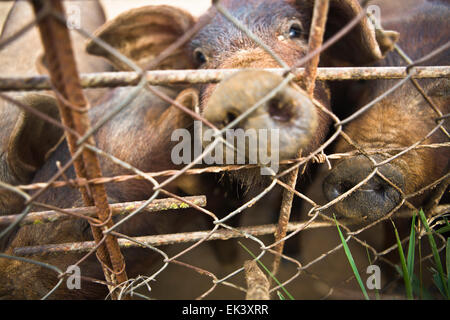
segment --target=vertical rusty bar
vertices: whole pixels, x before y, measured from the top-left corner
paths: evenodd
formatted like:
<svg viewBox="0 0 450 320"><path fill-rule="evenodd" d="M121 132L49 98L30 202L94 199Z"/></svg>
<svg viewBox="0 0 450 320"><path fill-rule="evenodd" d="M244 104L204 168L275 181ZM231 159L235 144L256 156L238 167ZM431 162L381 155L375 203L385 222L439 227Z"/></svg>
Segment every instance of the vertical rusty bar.
<svg viewBox="0 0 450 320"><path fill-rule="evenodd" d="M317 49L322 45L329 5L329 0L315 0L312 20L308 45L308 53L314 52ZM287 235L287 226L289 222L294 194L289 190L285 189L283 193L279 217L278 226L275 233L275 242L279 241ZM320 57L319 55L315 55L308 62L305 67L304 82L305 88L309 95L313 96L315 86L315 82L317 74L317 69ZM295 188L298 175L299 167L291 172L285 177L287 183L290 187ZM277 273L281 259L281 256L275 255L272 267L272 272L274 275ZM283 240L274 247L274 251L281 254L283 252L284 244ZM299 151L298 157L300 157L300 153Z"/></svg>
<svg viewBox="0 0 450 320"><path fill-rule="evenodd" d="M289 190L285 189L282 196L281 206L278 223L274 236L275 236L275 242L279 241L286 236L287 232L287 228L289 221L291 212L293 197L294 199L294 193ZM285 183L294 188L295 188L296 183L298 175L299 167L288 174L285 178ZM281 260L281 256L275 255L272 267L272 274L276 275ZM283 240L272 249L276 252L281 254L283 252L284 244Z"/></svg>
<svg viewBox="0 0 450 320"><path fill-rule="evenodd" d="M309 40L308 45L309 46L308 51L310 53L321 47L323 39L329 6L329 0L316 0L314 6L313 17L311 25ZM304 76L305 86L306 91L312 96L313 96L315 86L315 82L317 74L317 68L319 63L320 57L319 53L309 60L305 67L305 72Z"/></svg>
<svg viewBox="0 0 450 320"><path fill-rule="evenodd" d="M248 289L246 295L246 300L270 300L270 296L269 291L270 284L266 276L262 270L258 266L256 261L245 261L244 263L245 275Z"/></svg>
<svg viewBox="0 0 450 320"><path fill-rule="evenodd" d="M87 109L87 103L82 90L74 57L69 33L65 25L60 22L50 14L44 18L40 20L38 25L48 65L51 81L55 88L66 100L58 99L59 111L64 125L73 129L80 135L84 135L91 125L87 113L78 112L69 107L65 102L83 109ZM104 245L100 246L97 253L104 270L107 281L117 284L126 281L125 263L115 236L107 235ZM79 187L86 206L96 206L99 219L104 222L106 228L112 227L111 213L104 185L94 185L87 187ZM92 179L101 177L100 164L96 154L86 148L81 155L74 163L75 171L78 178ZM64 16L63 4L58 0L31 0L36 15L48 5L54 14ZM66 131L66 135L71 156L77 151L76 136ZM91 225L94 240L98 243L103 237L102 228ZM92 137L86 143L96 145Z"/></svg>

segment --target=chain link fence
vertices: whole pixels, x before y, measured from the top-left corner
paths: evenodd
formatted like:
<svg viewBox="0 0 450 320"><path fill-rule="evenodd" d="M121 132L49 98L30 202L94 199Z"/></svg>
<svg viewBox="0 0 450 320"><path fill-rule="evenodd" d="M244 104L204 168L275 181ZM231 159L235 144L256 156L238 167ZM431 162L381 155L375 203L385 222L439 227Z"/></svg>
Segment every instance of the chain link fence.
<svg viewBox="0 0 450 320"><path fill-rule="evenodd" d="M106 288L105 298L120 299L136 298L163 299L248 298L255 296L255 284L262 287L263 294L257 290L256 298L277 298L277 292L287 297L283 287L296 299L363 298L339 240L335 222L329 212L376 176L400 192L400 202L385 215L362 226L345 219L337 220L363 277L367 278L367 265L382 265L383 285L380 290L382 298L404 298L396 268L397 246L389 220L395 218L395 223L409 225L412 214L420 209L409 200L430 190L433 195L424 205L431 226L444 222L449 208L445 201L449 181L448 158L444 162L447 172L429 184L408 194L382 173L381 167L417 150L432 149L447 150L449 141L430 143L427 139L438 132L448 138L446 115L415 79L449 79L449 66L417 66L448 50L449 42L432 50L420 60L412 61L396 43L391 41L393 51L404 59L405 64L392 67L367 67L319 68L319 55L347 34L361 20L374 18L366 9L370 2L362 4L363 8L344 28L323 42L330 0L314 0L312 24L306 55L292 65L282 60L275 51L237 19L218 1L214 1L205 15L143 68L80 25L64 12L60 1L30 1L36 17L14 34L0 40L0 50L5 50L33 28L39 28L46 59L45 65L49 75L5 76L0 77L0 96L5 104L13 104L64 131L71 157L57 162L57 172L47 182L20 183L16 181L0 181L0 187L7 196L17 195L24 210L17 212L19 205L6 207L0 219L1 237L9 244L23 229L30 233L45 225L64 226L69 229L79 221L88 222L87 237L82 240L66 232L43 243L25 239L22 246L6 246L0 256L5 281L20 287L19 279L9 279L18 273L39 284L42 270L50 271L54 285L42 298L62 297L66 298L83 297L70 293L91 289L90 284ZM179 49L214 19L214 14L221 15L273 58L281 68L268 70L283 77L280 84L248 110L255 110L291 83L301 84L320 113L326 114L334 122L332 131L316 150L295 159L281 161L283 171L270 177L269 182L256 195L251 192L242 204L222 217L209 210L209 198L203 194L191 195L175 191L169 185L178 179L215 175L255 168L255 165L197 166L217 144L227 143L222 135L250 113L241 114L227 126L220 130L194 109L183 106L182 100L168 96L160 86L197 85L217 83L240 70L235 69L153 70L172 53ZM124 112L144 92L150 92L171 108L176 108L215 130L214 141L193 161L181 169L145 172L112 152L100 149L93 138L120 112ZM387 146L374 150L358 145L345 128L407 82L411 82L435 114L436 124L413 144L406 146ZM343 119L313 97L316 81L374 80L375 79L397 79L393 86L364 106ZM366 177L331 201L321 197L321 174L332 169L336 161L361 155L371 162L371 171ZM130 71L78 74L69 35L69 29L96 44ZM176 217L193 216L190 227L178 227L177 233L142 235L121 233L118 229L134 223L136 215L171 215L175 213ZM84 94L95 88L112 88L120 86L132 86L127 95L113 100L92 125L88 114L89 103ZM58 101L60 120L52 119L11 92L51 90ZM110 203L107 186L116 185L126 188L134 181L144 182L150 196L144 201ZM79 191L83 200L71 208L50 202L38 202L44 192L59 193L68 188ZM245 250L250 250L276 277L277 283L269 275L266 282L256 266L245 262L254 258ZM83 273L85 261L95 259L105 277L95 277ZM421 241L426 232L419 228L417 247L423 246L418 265L431 262L432 255ZM152 264L135 257L127 262L127 252L136 249L152 252ZM343 138L354 150L343 153L333 153L330 144ZM112 163L128 173L104 177L102 163ZM319 175L299 180L307 166L318 166ZM375 33L387 41L390 35L377 24ZM283 251L285 242L301 247L298 252ZM445 236L436 233L439 251L445 249ZM134 265L147 268L147 272L135 276ZM310 185L308 189L296 187L297 180ZM2 288L0 292L8 298L12 289ZM296 217L303 212L301 221L291 218L291 210ZM239 216L241 224L236 226L231 220ZM381 162L376 154L390 155ZM76 267L82 284L77 286ZM408 241L408 234L402 234L404 244ZM67 172L75 169L75 179ZM208 221L198 222L200 217L206 217ZM273 223L274 216L278 216L278 223ZM228 199L223 195L223 207Z"/></svg>

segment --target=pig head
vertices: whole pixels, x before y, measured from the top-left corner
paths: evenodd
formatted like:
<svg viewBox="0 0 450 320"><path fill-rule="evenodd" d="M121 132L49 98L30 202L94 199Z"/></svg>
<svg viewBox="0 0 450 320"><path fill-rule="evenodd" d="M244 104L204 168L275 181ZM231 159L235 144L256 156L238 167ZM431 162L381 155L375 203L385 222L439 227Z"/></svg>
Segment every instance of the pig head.
<svg viewBox="0 0 450 320"><path fill-rule="evenodd" d="M393 156L405 148L410 146L426 137L437 124L436 119L440 117L432 108L411 82L407 82L394 92L377 103L369 110L349 123L344 130L353 141L362 149L376 151L372 156L375 161L379 163ZM380 173L389 180L392 184L377 175L334 206L334 210L341 215L358 220L368 222L376 220L384 216L399 205L403 195L415 193L448 173L450 151L447 147L435 148L423 148L419 146L378 167ZM398 2L398 12L386 11L387 17L383 15L383 4L388 1L377 1L381 8L381 20L383 27L398 31L400 35L399 45L409 56L412 60L417 60L448 42L450 10L448 4L438 1L416 1L412 7L410 2ZM346 192L368 176L374 168L372 163L362 154L338 162L324 181L323 187L324 193L328 200L332 200ZM395 84L395 80L377 80L354 84L349 93L358 106L362 106L379 96ZM449 79L421 79L417 80L443 115L449 113ZM444 121L441 127L420 144L444 143L448 141L449 121ZM406 64L396 51L388 54L385 60L378 62L376 66L400 66ZM421 65L448 65L450 61L449 51L446 50ZM351 151L355 149L341 138L337 143L335 151L339 153ZM426 201L429 191L409 200L419 207ZM350 107L342 104L341 109ZM382 151L389 148L398 149Z"/></svg>
<svg viewBox="0 0 450 320"><path fill-rule="evenodd" d="M281 67L271 55L256 44L224 17L212 9L213 19L189 41L154 68L159 69L213 69L232 68L255 69ZM196 19L183 10L167 6L148 6L123 13L97 31L96 35L145 69L153 59L194 25ZM306 94L295 84L282 90L272 99L261 105L259 109L241 120L234 128L246 129L280 129L279 160L294 158L300 148L305 155L319 147L327 135L330 119L326 114L318 110L307 98ZM270 47L287 65L292 66L306 54L313 5L313 1L221 1L223 5L239 20ZM278 85L282 79L267 73L246 70L241 76L233 76L219 84L200 85L200 111L205 118L220 129L238 117ZM384 54L378 45L374 32L370 29L366 20L364 19L345 37L322 55L322 66L362 65L381 58ZM361 9L357 1L331 1L326 34L328 39L359 13ZM87 48L90 53L105 57L121 70L129 70L129 67L95 42L90 42ZM330 94L326 83L320 82L316 85L315 97L327 108L330 104Z"/></svg>

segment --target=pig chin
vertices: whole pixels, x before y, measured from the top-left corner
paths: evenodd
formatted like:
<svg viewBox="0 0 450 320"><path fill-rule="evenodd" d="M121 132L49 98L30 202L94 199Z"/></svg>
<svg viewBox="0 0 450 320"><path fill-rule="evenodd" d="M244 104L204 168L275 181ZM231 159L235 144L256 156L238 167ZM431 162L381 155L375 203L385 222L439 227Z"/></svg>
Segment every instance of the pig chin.
<svg viewBox="0 0 450 320"><path fill-rule="evenodd" d="M249 169L245 169L227 173L226 176L232 183L237 183L241 186L244 193L248 193L252 189L256 189L258 190L268 186L271 182L271 176L265 176L260 174L260 168L253 168Z"/></svg>
<svg viewBox="0 0 450 320"><path fill-rule="evenodd" d="M271 183L271 177L279 172L279 149L273 150L267 154L264 149L263 156L265 157L264 161L259 161L261 160L259 152L261 151L257 146L264 148L264 142L259 142L257 138L255 143L249 143L249 140L244 146L236 144L236 141L232 141L224 136L224 140L228 142L227 146L219 141L220 148L216 148L208 155L212 158L205 158L204 161L211 165L227 166L228 165L257 165L254 167L237 170L228 171L225 175L232 182L236 182L242 187L244 191L252 187L263 187ZM203 141L203 148L206 149L211 141ZM270 143L268 147L270 149Z"/></svg>

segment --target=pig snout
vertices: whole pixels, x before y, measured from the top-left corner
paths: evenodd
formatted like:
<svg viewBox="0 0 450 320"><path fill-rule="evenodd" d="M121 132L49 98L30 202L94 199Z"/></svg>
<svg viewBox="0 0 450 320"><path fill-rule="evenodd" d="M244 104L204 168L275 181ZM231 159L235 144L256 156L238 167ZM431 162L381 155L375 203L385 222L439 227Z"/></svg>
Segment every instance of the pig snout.
<svg viewBox="0 0 450 320"><path fill-rule="evenodd" d="M259 107L247 114L233 128L234 132L240 131L247 135L253 132L257 138L257 143L247 143L244 149L235 145L236 153L243 152L248 156L251 152L259 153L261 148L265 148L272 153L276 152L279 160L295 158L299 150L307 147L311 140L317 127L317 119L316 108L311 100L303 90L287 85L270 98L261 103L259 102L265 97L283 81L282 77L267 71L248 70L238 72L227 78L214 88L206 103L203 113L204 117L220 129L226 126L245 113L256 103L260 103ZM206 146L209 142L204 139L202 143Z"/></svg>
<svg viewBox="0 0 450 320"><path fill-rule="evenodd" d="M399 191L379 176L375 174L369 181L362 185L348 196L343 199L334 205L333 209L339 214L345 217L368 222L376 220L386 215L400 203L401 199L401 195ZM323 190L326 197L329 201L333 200L345 193L367 177L373 170L371 162L364 156L356 156L339 162L328 175L324 181L323 186ZM403 173L394 165L388 164L379 167L379 172L399 188L403 191L405 183Z"/></svg>

